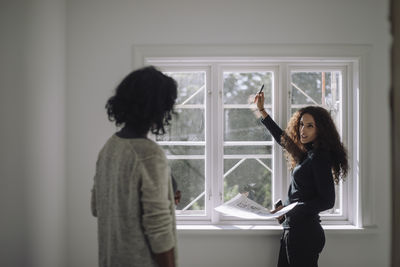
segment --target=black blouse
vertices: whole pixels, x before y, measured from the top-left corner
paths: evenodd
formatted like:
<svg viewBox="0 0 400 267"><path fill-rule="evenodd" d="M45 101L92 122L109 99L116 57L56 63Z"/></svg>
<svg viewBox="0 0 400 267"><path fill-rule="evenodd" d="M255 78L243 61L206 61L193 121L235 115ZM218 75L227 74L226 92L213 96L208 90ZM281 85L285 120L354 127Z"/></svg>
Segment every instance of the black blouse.
<svg viewBox="0 0 400 267"><path fill-rule="evenodd" d="M332 172L332 167L329 152L321 149L314 149L312 144L306 144L307 154L302 161L296 165L291 174L291 180L288 192L288 197L284 205L296 202L299 202L294 209L287 213L285 222L283 224L284 228L288 228L302 225L306 222L319 222L319 212L332 208L334 206L335 196L334 182ZM261 121L269 131L277 142L281 145L281 137L283 133L282 129L272 120L270 116L267 117Z"/></svg>

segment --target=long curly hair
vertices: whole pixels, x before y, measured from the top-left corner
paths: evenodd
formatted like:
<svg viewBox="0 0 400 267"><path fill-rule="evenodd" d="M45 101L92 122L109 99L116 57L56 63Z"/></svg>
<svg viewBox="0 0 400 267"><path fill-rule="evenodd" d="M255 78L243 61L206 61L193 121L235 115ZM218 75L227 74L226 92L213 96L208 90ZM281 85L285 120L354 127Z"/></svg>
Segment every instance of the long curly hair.
<svg viewBox="0 0 400 267"><path fill-rule="evenodd" d="M297 111L291 118L286 129L281 138L281 143L285 149L285 154L291 169L293 168L306 157L307 151L305 145L300 142L300 120L304 114L310 114L314 119L316 126L317 136L313 143L313 147L316 149L320 148L328 152L330 156L332 165L332 172L335 183L338 184L340 179L344 179L346 176L349 168L347 156L347 151L340 139L340 137L335 125L328 111L322 107L314 106L307 106Z"/></svg>
<svg viewBox="0 0 400 267"><path fill-rule="evenodd" d="M150 129L153 134L160 135L165 133L164 126L169 124L177 95L177 84L175 80L161 72L151 65L134 71L126 76L117 87L113 96L109 98L106 104L106 108L109 120L115 122L116 126L123 126L127 125L134 128L138 134L146 134Z"/></svg>

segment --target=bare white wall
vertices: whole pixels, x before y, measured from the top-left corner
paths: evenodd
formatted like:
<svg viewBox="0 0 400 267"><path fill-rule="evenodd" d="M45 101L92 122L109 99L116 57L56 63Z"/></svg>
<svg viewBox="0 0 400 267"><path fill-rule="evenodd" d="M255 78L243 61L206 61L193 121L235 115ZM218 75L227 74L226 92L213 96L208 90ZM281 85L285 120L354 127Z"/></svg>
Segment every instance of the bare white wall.
<svg viewBox="0 0 400 267"><path fill-rule="evenodd" d="M64 0L56 0L12 1L1 1L1 24L0 116L2 124L0 133L1 151L0 169L1 181L0 206L1 210L0 265L14 267L55 267L64 266L66 253L65 228L66 203L65 186L65 103L66 65L65 56L66 14Z"/></svg>
<svg viewBox="0 0 400 267"><path fill-rule="evenodd" d="M0 31L1 35L0 54L0 119L1 123L0 138L0 210L1 214L0 225L0 266L24 266L27 258L22 255L27 255L27 233L26 226L27 213L25 193L23 163L22 159L24 146L21 142L23 139L24 109L23 74L24 58L23 56L25 36L26 32L24 29L25 6L19 2L11 1L2 3L0 10Z"/></svg>
<svg viewBox="0 0 400 267"><path fill-rule="evenodd" d="M25 179L28 221L29 266L36 267L56 267L63 266L65 261L65 218L66 212L65 197L65 165L66 161L65 152L65 106L66 62L65 58L66 50L66 13L64 0L36 0L27 2L26 6L27 14L26 20L25 67L25 121L24 135L25 157Z"/></svg>
<svg viewBox="0 0 400 267"><path fill-rule="evenodd" d="M367 44L372 46L365 90L368 123L366 135L369 145L366 149L368 169L365 179L373 178L371 197L376 220L376 229L368 234L346 234L334 232L327 232L327 244L320 262L322 266L389 266L389 224L390 220L389 159L389 116L387 103L389 82L389 47L388 2L379 0L351 0L343 1L311 0L249 1L229 0L171 0L93 1L62 0L52 1L36 0L11 4L10 9L0 8L4 14L17 15L17 19L7 15L1 18L14 24L14 31L5 30L6 41L1 56L10 62L10 75L1 76L1 116L4 127L1 138L7 153L2 152L2 198L21 201L3 204L2 208L11 219L5 224L14 232L2 231L6 245L15 255L3 253L16 266L24 265L23 255L30 255L28 266L97 266L96 222L89 214L89 198L97 152L114 129L106 119L104 104L111 91L132 66L132 45L137 44ZM195 235L179 233L180 266L275 266L279 235L241 235L211 234ZM22 65L26 75L20 80L17 74ZM64 101L66 101L66 123L64 119ZM64 202L64 181L66 186L66 202ZM14 194L21 194L21 198L15 198ZM24 109L14 109L22 104ZM65 204L67 209L66 216L63 210ZM64 144L67 153L64 159ZM64 48L67 52L65 63ZM67 30L65 35L65 15ZM65 67L67 75L64 81Z"/></svg>

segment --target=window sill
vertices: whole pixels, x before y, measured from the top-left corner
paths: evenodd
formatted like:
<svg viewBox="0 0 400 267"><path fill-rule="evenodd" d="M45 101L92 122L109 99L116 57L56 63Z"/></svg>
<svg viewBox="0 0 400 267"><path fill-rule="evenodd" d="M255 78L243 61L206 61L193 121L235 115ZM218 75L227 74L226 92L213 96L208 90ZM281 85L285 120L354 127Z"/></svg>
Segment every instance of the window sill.
<svg viewBox="0 0 400 267"><path fill-rule="evenodd" d="M268 225L177 225L178 234L228 234L265 235L278 235L282 233L282 226ZM325 230L326 234L371 234L376 233L377 229L376 227L357 227L353 225L322 225L323 229Z"/></svg>

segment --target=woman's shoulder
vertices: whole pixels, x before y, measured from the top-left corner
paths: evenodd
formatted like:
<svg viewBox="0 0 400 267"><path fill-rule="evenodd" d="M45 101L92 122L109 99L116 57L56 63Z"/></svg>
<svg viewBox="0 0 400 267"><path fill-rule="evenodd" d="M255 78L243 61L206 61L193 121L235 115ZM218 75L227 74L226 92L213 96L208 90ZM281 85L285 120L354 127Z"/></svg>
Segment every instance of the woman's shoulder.
<svg viewBox="0 0 400 267"><path fill-rule="evenodd" d="M116 135L115 134L112 138L116 145L117 146L122 147L125 153L131 153L135 154L135 155L138 160L143 160L149 158L155 157L159 157L164 158L165 154L161 147L154 141L150 139L146 138L130 138L132 139L121 138Z"/></svg>
<svg viewBox="0 0 400 267"><path fill-rule="evenodd" d="M151 157L165 157L165 154L163 150L157 143L150 139L144 138L142 139L136 139L132 144L133 149L135 150L139 157L143 159Z"/></svg>

